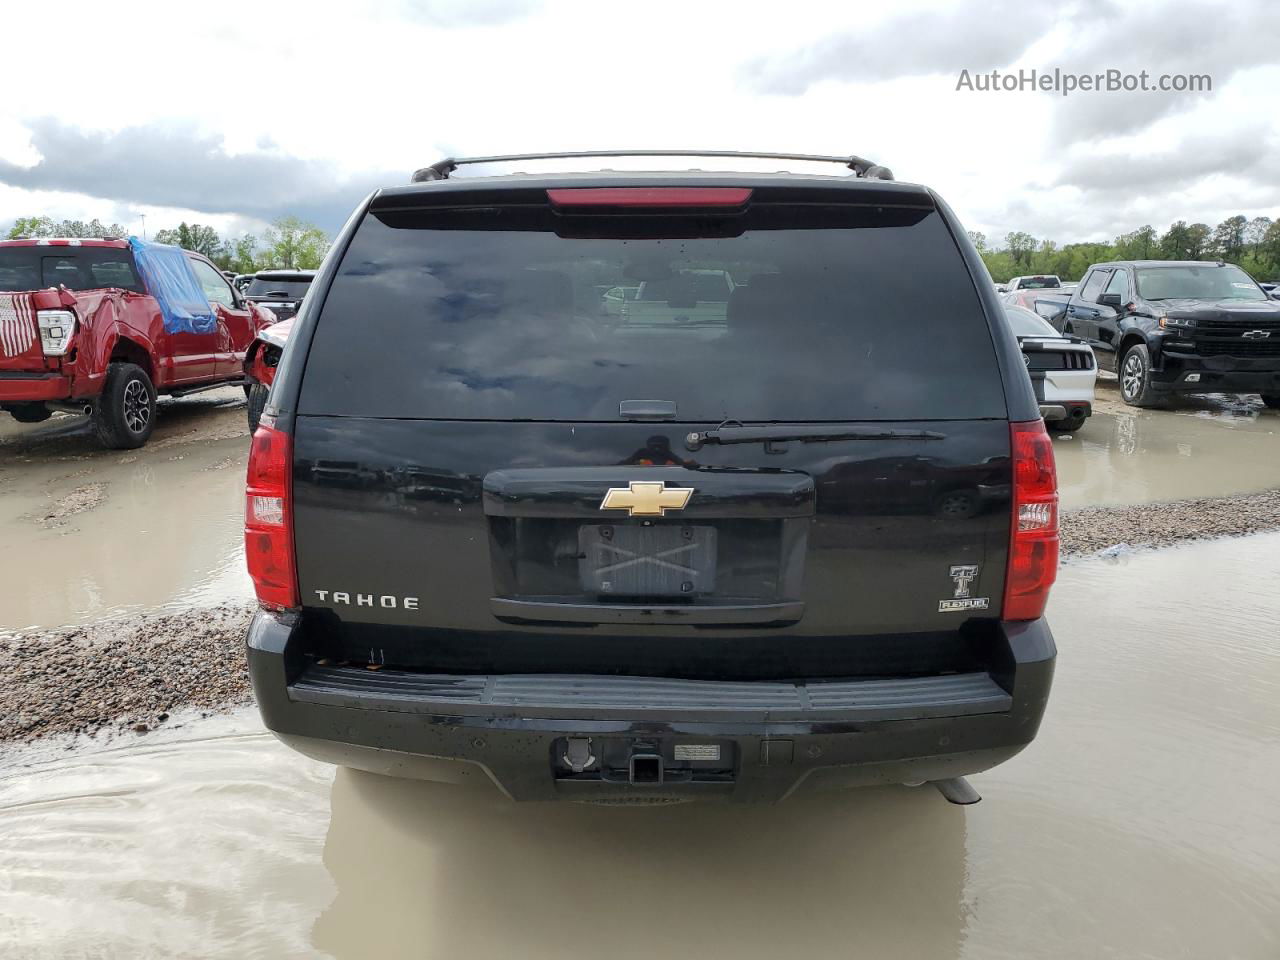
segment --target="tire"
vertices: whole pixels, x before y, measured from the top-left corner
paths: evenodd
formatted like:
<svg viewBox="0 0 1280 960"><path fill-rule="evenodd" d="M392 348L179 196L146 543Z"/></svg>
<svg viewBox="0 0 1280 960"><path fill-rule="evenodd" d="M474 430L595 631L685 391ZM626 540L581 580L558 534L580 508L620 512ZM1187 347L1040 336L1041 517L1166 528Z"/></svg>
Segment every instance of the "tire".
<svg viewBox="0 0 1280 960"><path fill-rule="evenodd" d="M251 433L256 431L269 394L269 389L264 383L255 382L246 388L247 392L247 412L249 429Z"/></svg>
<svg viewBox="0 0 1280 960"><path fill-rule="evenodd" d="M52 416L52 412L43 403L32 403L19 405L9 408L10 413L16 421L26 424L31 424L43 422Z"/></svg>
<svg viewBox="0 0 1280 960"><path fill-rule="evenodd" d="M1068 433L1078 431L1085 423L1087 418L1071 418L1071 419L1051 421L1046 421L1046 425L1050 431Z"/></svg>
<svg viewBox="0 0 1280 960"><path fill-rule="evenodd" d="M1272 409L1280 409L1280 395L1267 395L1262 395L1262 400L1265 406Z"/></svg>
<svg viewBox="0 0 1280 960"><path fill-rule="evenodd" d="M139 366L126 362L113 362L109 366L104 388L94 407L92 418L96 436L105 447L116 449L133 449L145 444L154 429L156 414L156 391L147 373Z"/></svg>
<svg viewBox="0 0 1280 960"><path fill-rule="evenodd" d="M1126 351L1117 367L1117 373L1121 397L1126 404L1137 407L1151 407L1159 405L1151 386L1150 356L1146 345L1139 343L1132 346Z"/></svg>

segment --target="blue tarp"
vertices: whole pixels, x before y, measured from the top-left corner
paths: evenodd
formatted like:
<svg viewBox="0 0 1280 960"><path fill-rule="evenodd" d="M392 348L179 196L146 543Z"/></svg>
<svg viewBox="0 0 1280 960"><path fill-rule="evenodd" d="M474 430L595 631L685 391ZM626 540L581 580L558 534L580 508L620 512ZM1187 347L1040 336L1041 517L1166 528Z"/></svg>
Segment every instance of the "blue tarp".
<svg viewBox="0 0 1280 960"><path fill-rule="evenodd" d="M217 327L215 313L192 269L184 251L178 247L148 242L131 235L129 242L138 269L148 291L158 302L163 318L164 329L169 333L213 333Z"/></svg>

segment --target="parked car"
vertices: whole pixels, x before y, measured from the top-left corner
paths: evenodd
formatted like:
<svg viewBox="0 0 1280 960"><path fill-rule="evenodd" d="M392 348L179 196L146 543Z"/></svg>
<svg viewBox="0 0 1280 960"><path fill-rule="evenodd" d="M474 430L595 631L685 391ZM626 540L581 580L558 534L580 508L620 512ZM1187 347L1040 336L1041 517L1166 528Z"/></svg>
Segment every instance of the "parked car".
<svg viewBox="0 0 1280 960"><path fill-rule="evenodd" d="M1092 349L1079 338L1063 335L1035 312L1018 306L1008 305L1006 314L1023 353L1023 358L1048 429L1066 432L1078 430L1091 415L1096 377L1096 364Z"/></svg>
<svg viewBox="0 0 1280 960"><path fill-rule="evenodd" d="M1010 293L1021 290L1035 290L1061 288L1061 283L1057 275L1034 275L1014 277L1005 285L1006 291Z"/></svg>
<svg viewBox="0 0 1280 960"><path fill-rule="evenodd" d="M1180 393L1216 392L1259 393L1268 407L1280 407L1280 308L1241 268L1224 262L1184 261L1121 261L1093 265L1052 324L1083 339L1093 347L1100 368L1118 373L1121 398L1135 406L1155 406Z"/></svg>
<svg viewBox="0 0 1280 960"><path fill-rule="evenodd" d="M1005 294L1001 299L1006 306L1015 307L1032 311L1048 322L1061 333L1059 326L1065 322L1065 309L1071 295L1070 291L1057 288L1039 289L1028 288Z"/></svg>
<svg viewBox="0 0 1280 960"><path fill-rule="evenodd" d="M142 446L154 429L157 394L182 395L241 380L244 351L268 316L239 295L210 261L196 253L134 239L51 239L0 241L0 306L0 406L22 423L41 422L58 409L90 414L98 439L108 447L127 448Z"/></svg>
<svg viewBox="0 0 1280 960"><path fill-rule="evenodd" d="M622 317L623 308L626 303L634 300L639 289L638 285L632 286L615 286L606 290L602 296L601 310L604 315L614 317Z"/></svg>
<svg viewBox="0 0 1280 960"><path fill-rule="evenodd" d="M289 334L249 455L245 553L260 605L247 634L249 670L264 723L284 742L314 758L391 775L494 784L510 798L646 803L715 796L755 802L862 784L936 782L950 800L976 800L957 779L1007 760L1033 740L1048 698L1056 651L1043 611L1058 563L1057 496L1053 451L1017 342L962 226L929 188L893 181L885 169L848 157L851 176L608 171L446 179L462 161L444 161L372 196L351 217ZM673 311L633 326L600 315L600 290L697 272L731 288L718 324L689 324Z"/></svg>
<svg viewBox="0 0 1280 960"><path fill-rule="evenodd" d="M291 318L262 327L246 351L243 365L246 388L248 425L251 432L257 429L284 348L296 318Z"/></svg>
<svg viewBox="0 0 1280 960"><path fill-rule="evenodd" d="M253 275L245 290L245 297L250 301L272 312L277 320L285 320L295 315L315 275L315 270L294 270L275 269L260 271Z"/></svg>

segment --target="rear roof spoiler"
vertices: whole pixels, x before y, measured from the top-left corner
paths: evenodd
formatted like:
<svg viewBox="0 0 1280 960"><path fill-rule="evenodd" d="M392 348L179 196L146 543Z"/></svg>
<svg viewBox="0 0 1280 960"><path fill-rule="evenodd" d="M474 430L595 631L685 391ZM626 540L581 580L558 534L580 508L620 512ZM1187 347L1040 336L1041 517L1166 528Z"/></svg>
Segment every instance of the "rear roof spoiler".
<svg viewBox="0 0 1280 960"><path fill-rule="evenodd" d="M685 157L783 160L838 163L853 171L855 176L869 179L894 180L892 170L857 156L834 156L788 153L768 153L733 151L647 150L628 150L614 151L603 150L533 154L518 154L444 159L415 171L410 179L412 183L446 180L461 165L534 160L627 157Z"/></svg>

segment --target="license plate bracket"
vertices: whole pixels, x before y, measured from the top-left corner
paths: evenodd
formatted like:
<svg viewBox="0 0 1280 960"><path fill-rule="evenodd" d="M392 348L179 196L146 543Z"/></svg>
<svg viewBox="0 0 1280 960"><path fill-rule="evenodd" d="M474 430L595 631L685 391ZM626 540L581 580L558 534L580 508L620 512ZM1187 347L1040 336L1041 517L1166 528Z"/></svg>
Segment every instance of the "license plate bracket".
<svg viewBox="0 0 1280 960"><path fill-rule="evenodd" d="M717 532L714 526L664 523L644 524L586 524L579 527L579 571L581 587L585 593L603 596L630 597L692 597L709 595L715 591Z"/></svg>

